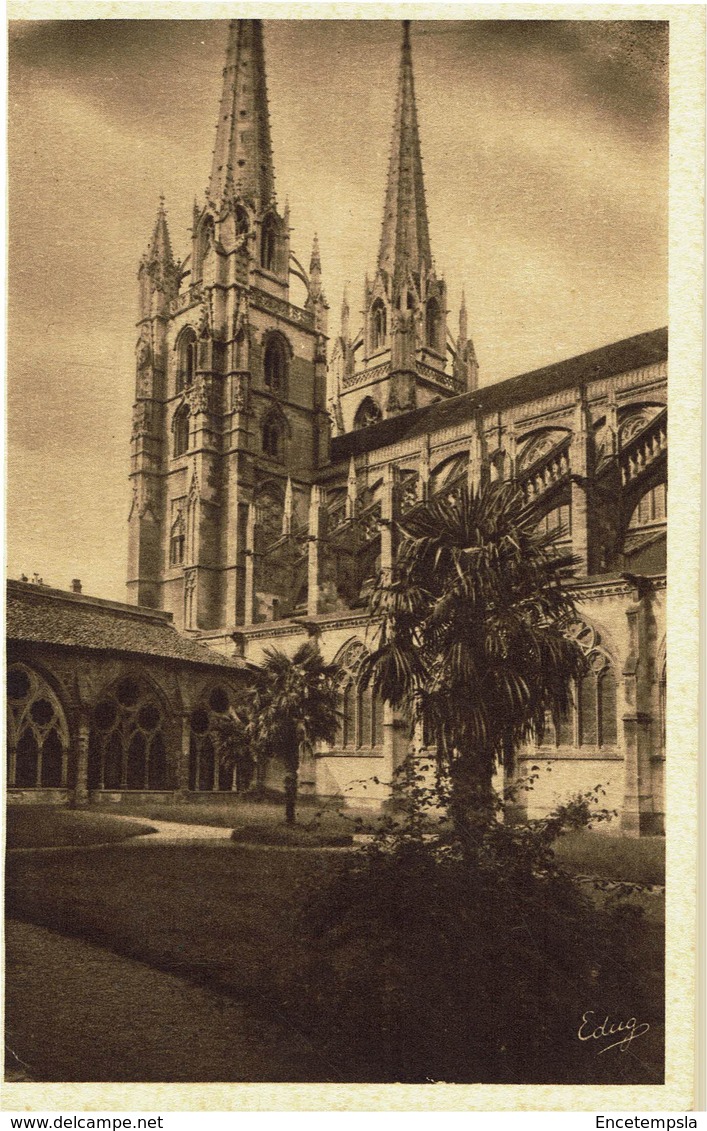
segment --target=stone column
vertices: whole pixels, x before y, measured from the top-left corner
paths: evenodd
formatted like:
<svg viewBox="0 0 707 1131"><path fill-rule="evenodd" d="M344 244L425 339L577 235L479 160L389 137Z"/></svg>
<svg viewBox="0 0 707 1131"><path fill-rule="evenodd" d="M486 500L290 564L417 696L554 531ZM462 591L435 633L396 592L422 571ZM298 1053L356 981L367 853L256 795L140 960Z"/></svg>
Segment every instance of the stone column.
<svg viewBox="0 0 707 1131"><path fill-rule="evenodd" d="M624 798L621 820L622 832L638 837L650 821L652 816L652 794L649 765L651 716L650 712L645 710L645 686L648 675L647 636L647 595L643 595L627 609L629 633L629 654L623 670L626 710L623 717L625 761L624 778Z"/></svg>
<svg viewBox="0 0 707 1131"><path fill-rule="evenodd" d="M176 791L180 799L184 799L189 791L189 771L191 736L191 718L189 712L182 712L181 717L181 724L179 736L180 740L175 767Z"/></svg>
<svg viewBox="0 0 707 1131"><path fill-rule="evenodd" d="M90 727L88 710L82 709L78 712L77 741L76 781L73 793L73 807L83 807L89 804L88 775L88 758Z"/></svg>

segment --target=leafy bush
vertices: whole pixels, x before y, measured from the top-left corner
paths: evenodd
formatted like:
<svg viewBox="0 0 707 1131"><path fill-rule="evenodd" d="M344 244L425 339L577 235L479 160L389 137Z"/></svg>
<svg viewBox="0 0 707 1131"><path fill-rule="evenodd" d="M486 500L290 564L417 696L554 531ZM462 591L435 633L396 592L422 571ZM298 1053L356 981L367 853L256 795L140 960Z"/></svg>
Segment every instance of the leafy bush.
<svg viewBox="0 0 707 1131"><path fill-rule="evenodd" d="M502 802L497 798L497 813L484 808L472 820L473 846L463 845L445 815L449 786L442 780L430 789L425 774L408 764L403 774L402 825L392 821L377 833L371 845L348 858L332 882L317 893L303 910L301 952L292 978L280 987L280 1006L303 1026L346 1079L379 1082L611 1082L649 1082L635 1057L596 1057L576 1038L584 1009L629 1018L641 1007L641 1020L660 1020L660 1004L647 998L635 956L635 940L641 929L640 910L616 903L600 910L555 863L552 845L566 824L567 813L513 826L499 818Z"/></svg>

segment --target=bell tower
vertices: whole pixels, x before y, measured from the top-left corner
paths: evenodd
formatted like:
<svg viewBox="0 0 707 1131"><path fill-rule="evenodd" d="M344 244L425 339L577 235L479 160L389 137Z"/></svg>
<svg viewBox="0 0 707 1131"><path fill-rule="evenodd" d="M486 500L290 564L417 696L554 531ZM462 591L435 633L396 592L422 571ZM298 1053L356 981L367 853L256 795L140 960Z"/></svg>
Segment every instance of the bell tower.
<svg viewBox="0 0 707 1131"><path fill-rule="evenodd" d="M337 370L334 375L335 403L331 412L346 432L468 390L467 373L456 362L457 352L447 331L447 293L445 281L437 276L431 250L414 85L409 21L405 20L381 234L376 270L373 281L365 280L363 302L364 324L355 341L347 340L347 330L342 325ZM340 359L356 355L355 364L342 365Z"/></svg>
<svg viewBox="0 0 707 1131"><path fill-rule="evenodd" d="M280 210L277 202L269 119L262 22L254 19L230 22L211 171L204 199L194 203L190 250L178 272L173 260L162 206L148 256L139 267L141 336L148 332L156 364L149 442L138 452L133 472L137 499L154 498L137 526L131 511L130 598L172 611L177 629L224 634L258 616L266 550L305 521L312 478L328 457L329 430L326 409L326 305L318 246L307 274L291 253L289 209ZM290 281L295 274L306 292L301 306L290 300ZM135 412L140 417L142 398L138 389Z"/></svg>

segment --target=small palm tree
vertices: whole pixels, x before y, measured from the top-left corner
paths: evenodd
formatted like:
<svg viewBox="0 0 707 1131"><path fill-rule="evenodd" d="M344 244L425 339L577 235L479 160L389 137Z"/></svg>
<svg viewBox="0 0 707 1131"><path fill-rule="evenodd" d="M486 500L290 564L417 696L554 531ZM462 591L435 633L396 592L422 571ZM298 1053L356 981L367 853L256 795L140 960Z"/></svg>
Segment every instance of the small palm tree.
<svg viewBox="0 0 707 1131"><path fill-rule="evenodd" d="M472 811L493 805L492 775L499 762L511 767L514 753L533 733L541 733L548 710L556 717L569 709L573 682L584 670L584 656L566 632L578 614L563 578L575 560L557 550L557 533L538 530L538 514L512 483L493 483L475 491L462 487L456 497L438 497L413 509L397 527L401 542L392 575L380 577L371 599L371 613L381 621L377 647L363 664L362 680L373 683L381 697L413 719L421 720L435 744L439 766L450 774L452 819L461 833Z"/></svg>
<svg viewBox="0 0 707 1131"><path fill-rule="evenodd" d="M291 657L274 648L266 649L264 662L254 676L254 685L246 702L251 743L257 754L280 758L285 768L285 810L287 824L294 824L297 798L300 757L304 749L320 741L333 742L337 728L337 696L334 683L339 668L335 665L325 663L317 646L309 642L300 646Z"/></svg>
<svg viewBox="0 0 707 1131"><path fill-rule="evenodd" d="M243 703L237 709L230 707L226 713L217 717L212 734L212 738L219 762L237 771L238 790L250 789L254 770L256 778L256 790L260 783L262 773L253 738L250 714Z"/></svg>

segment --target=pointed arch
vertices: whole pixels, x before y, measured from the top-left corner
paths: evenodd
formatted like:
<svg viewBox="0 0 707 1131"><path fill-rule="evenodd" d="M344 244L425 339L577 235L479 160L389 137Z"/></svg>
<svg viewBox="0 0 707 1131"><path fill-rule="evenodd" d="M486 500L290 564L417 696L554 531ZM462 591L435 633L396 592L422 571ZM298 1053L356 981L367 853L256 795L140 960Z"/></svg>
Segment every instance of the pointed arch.
<svg viewBox="0 0 707 1131"><path fill-rule="evenodd" d="M88 786L94 790L165 790L172 787L167 742L169 707L165 694L141 669L125 672L98 695L92 710L89 733Z"/></svg>
<svg viewBox="0 0 707 1131"><path fill-rule="evenodd" d="M656 417L665 411L666 406L664 402L654 401L636 401L620 406L618 414L618 421L619 427L618 431L619 447L623 449L652 423Z"/></svg>
<svg viewBox="0 0 707 1131"><path fill-rule="evenodd" d="M260 232L260 266L272 273L277 273L279 266L278 262L279 224L277 218L273 212L268 212L262 220Z"/></svg>
<svg viewBox="0 0 707 1131"><path fill-rule="evenodd" d="M175 392L180 392L192 386L195 380L197 363L197 336L195 328L190 325L184 327L177 336L174 347L176 354Z"/></svg>
<svg viewBox="0 0 707 1131"><path fill-rule="evenodd" d="M238 203L235 208L234 215L236 239L247 234L250 228L250 218L247 210L242 203Z"/></svg>
<svg viewBox="0 0 707 1131"><path fill-rule="evenodd" d="M355 429L365 428L377 423L382 419L382 413L380 407L372 397L368 396L362 400L355 413L353 425Z"/></svg>
<svg viewBox="0 0 707 1131"><path fill-rule="evenodd" d="M439 302L436 297L432 297L427 301L425 312L425 339L429 348L441 354L444 349L444 344L442 338L442 312Z"/></svg>
<svg viewBox="0 0 707 1131"><path fill-rule="evenodd" d="M564 428L542 429L534 430L519 437L518 442L518 454L516 464L518 472L528 469L538 461L549 455L561 443L568 440L571 436L571 430Z"/></svg>
<svg viewBox="0 0 707 1131"><path fill-rule="evenodd" d="M261 444L263 453L270 458L279 462L284 462L286 453L286 441L289 437L289 426L284 414L274 405L264 416L261 427Z"/></svg>
<svg viewBox="0 0 707 1131"><path fill-rule="evenodd" d="M371 307L370 319L371 331L371 348L373 352L383 349L386 343L387 337L387 310L384 301L380 298L376 298Z"/></svg>
<svg viewBox="0 0 707 1131"><path fill-rule="evenodd" d="M270 331L265 335L263 354L263 378L266 388L283 398L287 397L289 378L289 367L293 352L290 342L285 335L278 331Z"/></svg>
<svg viewBox="0 0 707 1131"><path fill-rule="evenodd" d="M610 750L615 750L619 742L618 723L619 666L616 650L612 643L601 634L591 622L583 619L572 626L570 632L587 658L588 668L584 675L574 683L572 706L565 716L547 717L543 734L538 737L539 745L550 747L568 747Z"/></svg>
<svg viewBox="0 0 707 1131"><path fill-rule="evenodd" d="M252 760L245 749L240 755L235 750L227 760L219 755L219 728L227 723L233 702L233 691L222 682L210 680L203 689L190 716L189 790L197 792L223 792L244 791L250 784L253 772Z"/></svg>
<svg viewBox="0 0 707 1131"><path fill-rule="evenodd" d="M6 677L7 695L7 781L9 787L32 789L37 788L64 788L67 784L67 768L70 739L67 715L59 695L46 675L33 665L16 661L8 666Z"/></svg>
<svg viewBox="0 0 707 1131"><path fill-rule="evenodd" d="M368 649L358 637L352 637L338 650L334 662L341 668L336 683L338 724L335 746L343 750L356 749L376 751L382 748L384 715L383 702L370 686L363 687L359 680L361 662L368 653Z"/></svg>
<svg viewBox="0 0 707 1131"><path fill-rule="evenodd" d="M190 412L189 405L184 401L177 409L174 414L172 422L173 442L173 454L175 458L184 455L189 450L190 440Z"/></svg>
<svg viewBox="0 0 707 1131"><path fill-rule="evenodd" d="M176 567L180 566L184 563L185 553L186 526L183 512L180 508L170 530L169 557L169 566Z"/></svg>

